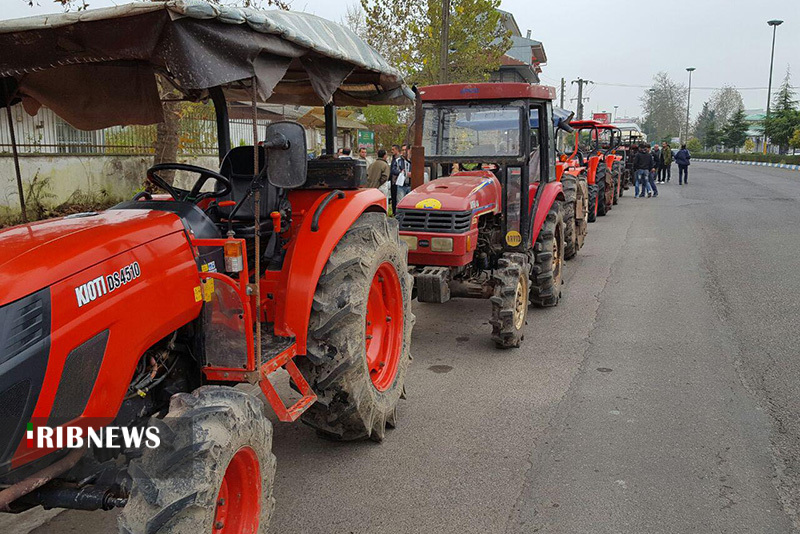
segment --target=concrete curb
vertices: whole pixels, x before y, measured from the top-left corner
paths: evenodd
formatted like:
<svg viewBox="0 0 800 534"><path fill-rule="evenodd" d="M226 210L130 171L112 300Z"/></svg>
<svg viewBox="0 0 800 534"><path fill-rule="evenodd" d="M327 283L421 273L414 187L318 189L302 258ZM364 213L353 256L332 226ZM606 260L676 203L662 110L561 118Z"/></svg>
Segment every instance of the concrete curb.
<svg viewBox="0 0 800 534"><path fill-rule="evenodd" d="M789 164L765 162L750 161L730 160L708 159L694 159L691 161L735 164L757 166L763 166L777 168L782 168L791 170L800 171L800 165L794 164Z"/></svg>

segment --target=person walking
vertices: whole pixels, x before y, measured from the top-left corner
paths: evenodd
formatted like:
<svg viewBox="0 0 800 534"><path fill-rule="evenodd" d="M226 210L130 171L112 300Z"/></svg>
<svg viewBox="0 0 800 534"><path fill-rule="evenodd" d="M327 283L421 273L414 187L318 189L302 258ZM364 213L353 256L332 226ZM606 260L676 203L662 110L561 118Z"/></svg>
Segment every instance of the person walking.
<svg viewBox="0 0 800 534"><path fill-rule="evenodd" d="M650 194L651 190L648 177L650 170L653 166L652 156L649 153L649 145L642 143L634 157L633 166L633 170L635 174L635 197L644 198L646 188Z"/></svg>
<svg viewBox="0 0 800 534"><path fill-rule="evenodd" d="M662 154L663 165L662 170L662 183L669 182L671 177L671 166L673 159L673 154L670 145L666 142L663 143Z"/></svg>
<svg viewBox="0 0 800 534"><path fill-rule="evenodd" d="M401 147L395 144L391 146L392 156L390 167L390 194L392 210L393 214L395 212L397 203L401 199L398 195L398 179L402 179L404 186L407 179L407 162L401 151Z"/></svg>
<svg viewBox="0 0 800 534"><path fill-rule="evenodd" d="M679 185L688 184L688 168L690 164L691 153L686 149L686 144L682 144L680 150L675 155L675 161L678 166L679 174Z"/></svg>
<svg viewBox="0 0 800 534"><path fill-rule="evenodd" d="M379 149L377 153L377 158L369 167L367 173L367 182L366 186L369 188L379 188L389 179L390 173L390 167L386 160L386 151L383 149Z"/></svg>
<svg viewBox="0 0 800 534"><path fill-rule="evenodd" d="M661 156L659 148L657 144L653 148L653 152L651 153L652 161L652 167L648 177L651 190L652 191L648 193L648 197L658 197L658 192L656 184L656 179L658 175L658 171L660 167Z"/></svg>
<svg viewBox="0 0 800 534"><path fill-rule="evenodd" d="M654 165L656 170L655 177L655 183L660 183L661 172L663 165L663 156L661 152L659 144L655 144L653 148L652 153L654 160Z"/></svg>

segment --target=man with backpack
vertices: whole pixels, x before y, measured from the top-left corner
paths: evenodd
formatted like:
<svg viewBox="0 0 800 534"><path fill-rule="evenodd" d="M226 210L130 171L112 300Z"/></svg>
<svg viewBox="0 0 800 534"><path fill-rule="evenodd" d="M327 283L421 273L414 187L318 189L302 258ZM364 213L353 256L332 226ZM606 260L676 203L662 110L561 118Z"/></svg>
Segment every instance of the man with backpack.
<svg viewBox="0 0 800 534"><path fill-rule="evenodd" d="M675 161L678 166L679 172L679 185L683 185L684 181L688 186L688 167L690 164L690 160L691 156L685 145L687 144L682 144L680 149L675 156Z"/></svg>

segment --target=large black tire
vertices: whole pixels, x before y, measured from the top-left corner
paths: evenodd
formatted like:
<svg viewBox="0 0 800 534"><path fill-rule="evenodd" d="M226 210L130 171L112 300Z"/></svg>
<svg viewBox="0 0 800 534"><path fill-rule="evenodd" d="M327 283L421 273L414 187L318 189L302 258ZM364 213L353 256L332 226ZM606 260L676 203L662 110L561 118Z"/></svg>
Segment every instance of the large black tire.
<svg viewBox="0 0 800 534"><path fill-rule="evenodd" d="M597 186L597 216L602 217L608 212L609 208L606 202L608 198L608 194L606 190L608 186L606 175L609 173L605 163L601 163L597 167L597 178L595 182Z"/></svg>
<svg viewBox="0 0 800 534"><path fill-rule="evenodd" d="M577 210L578 194L578 178L566 173L562 177L561 181L565 199L563 203L564 235L565 246L564 251L565 259L570 259L575 256L579 248L578 235L575 215Z"/></svg>
<svg viewBox="0 0 800 534"><path fill-rule="evenodd" d="M620 195L622 175L621 174L621 161L615 161L612 166L612 170L614 178L613 203L614 205L618 204L618 200Z"/></svg>
<svg viewBox="0 0 800 534"><path fill-rule="evenodd" d="M524 338L523 330L527 316L530 268L527 257L523 254L515 253L505 253L498 261L498 267L493 274L495 285L495 292L491 298L492 306L492 317L490 321L492 328L492 338L498 348L508 348L519 347L521 342Z"/></svg>
<svg viewBox="0 0 800 534"><path fill-rule="evenodd" d="M564 223L561 202L556 200L551 207L534 244L532 252L533 257L531 275L530 299L531 303L539 307L549 307L556 306L560 301L564 258Z"/></svg>
<svg viewBox="0 0 800 534"><path fill-rule="evenodd" d="M588 229L589 196L587 178L585 171L578 176L578 191L577 200L575 205L576 209L576 236L579 250L583 247Z"/></svg>
<svg viewBox="0 0 800 534"><path fill-rule="evenodd" d="M271 451L273 427L264 414L264 406L259 398L236 389L222 386L204 386L189 394L179 394L172 397L168 414L162 419L152 418L150 424L159 429L160 445L154 449L144 448L141 457L131 461L128 471L132 480L132 491L119 519L119 531L128 534L195 534L212 531L218 520L218 506L229 506L229 514L235 514L236 518L249 520L253 532L266 533L274 505L273 484L275 477L275 458ZM257 485L260 479L260 493L247 491L235 496L231 494L227 503L218 501L223 480L234 456L241 458L240 453L257 460L257 473L247 469L248 480ZM254 512L248 519L236 512L237 500L254 499L249 508Z"/></svg>
<svg viewBox="0 0 800 534"><path fill-rule="evenodd" d="M415 319L411 309L413 278L407 271L407 245L399 239L398 222L382 213L370 212L360 216L339 242L330 257L319 280L314 297L309 327L308 356L297 360L297 364L319 398L300 418L304 423L316 429L319 435L330 439L346 441L367 438L380 441L384 438L386 426L395 427L398 401L404 393L404 382L410 359L411 332ZM371 379L367 359L366 338L367 304L371 285L380 266L388 262L393 268L402 298L403 317L388 320L402 319L402 337L395 377L389 388L380 392Z"/></svg>
<svg viewBox="0 0 800 534"><path fill-rule="evenodd" d="M598 212L598 199L602 196L600 193L600 186L596 183L594 184L589 184L588 187L589 194L588 205L588 211L587 218L588 222L595 222Z"/></svg>

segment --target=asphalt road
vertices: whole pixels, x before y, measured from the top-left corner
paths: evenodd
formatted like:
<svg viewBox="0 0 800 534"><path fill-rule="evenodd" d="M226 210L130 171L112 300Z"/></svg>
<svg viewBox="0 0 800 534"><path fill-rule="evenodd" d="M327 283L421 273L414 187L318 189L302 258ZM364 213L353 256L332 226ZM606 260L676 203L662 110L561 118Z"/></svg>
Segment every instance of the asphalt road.
<svg viewBox="0 0 800 534"><path fill-rule="evenodd" d="M305 426L276 423L274 449L278 459L277 506L271 533L778 533L798 531L797 507L800 502L800 359L798 355L800 304L800 209L800 173L775 169L699 163L692 165L691 185L680 187L674 178L655 199L623 198L610 214L590 226L586 246L567 266L564 298L558 308L531 311L523 348L497 352L489 341L488 301L455 301L442 305L415 304L414 360L407 380L408 399L401 404L399 425L383 443L336 444L320 440ZM114 531L114 514L63 512L34 532L49 533Z"/></svg>

